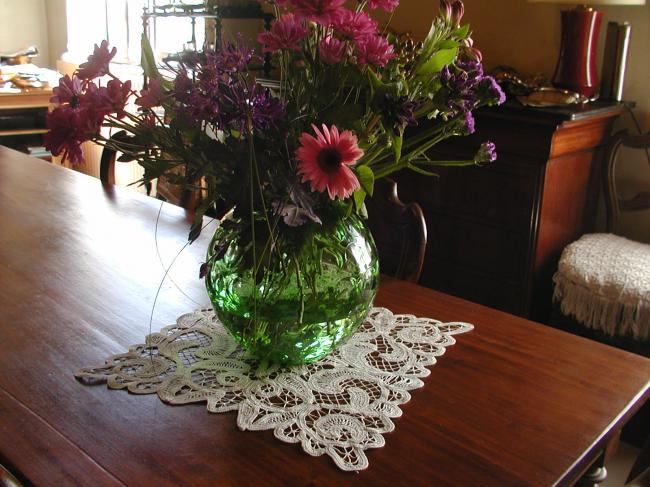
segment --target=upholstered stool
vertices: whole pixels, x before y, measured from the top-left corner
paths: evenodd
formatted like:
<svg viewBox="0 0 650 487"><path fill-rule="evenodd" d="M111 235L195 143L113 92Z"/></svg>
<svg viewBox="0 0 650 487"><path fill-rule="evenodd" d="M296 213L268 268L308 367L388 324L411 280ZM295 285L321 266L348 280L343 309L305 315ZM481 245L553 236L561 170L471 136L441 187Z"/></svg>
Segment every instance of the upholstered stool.
<svg viewBox="0 0 650 487"><path fill-rule="evenodd" d="M638 341L650 340L650 245L633 241L611 234L586 234L565 248L562 254L557 271L553 279L555 284L554 299L558 303L563 314L574 317L578 322L590 328L600 330L610 336L631 336Z"/></svg>

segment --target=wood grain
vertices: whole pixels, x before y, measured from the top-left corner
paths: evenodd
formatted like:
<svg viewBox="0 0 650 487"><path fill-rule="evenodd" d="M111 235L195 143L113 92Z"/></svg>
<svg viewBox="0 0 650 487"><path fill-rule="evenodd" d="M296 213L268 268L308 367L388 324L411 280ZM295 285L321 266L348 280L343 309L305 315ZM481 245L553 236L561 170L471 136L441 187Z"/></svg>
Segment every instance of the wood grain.
<svg viewBox="0 0 650 487"><path fill-rule="evenodd" d="M157 256L154 235L160 202L123 188L105 187L97 180L0 147L0 433L0 462L28 483L39 485L135 485L177 486L230 485L546 485L571 483L598 457L605 444L649 396L650 361L646 359L402 281L384 278L376 303L398 312L473 323L477 329L460 337L433 368L424 388L414 391L392 433L386 435L386 447L368 452L371 468L356 475L339 471L328 457L310 457L298 446L278 442L271 432L240 432L233 414L209 414L203 405L168 406L154 396L142 396L79 384L72 375L77 368L96 363L141 341L149 329L149 314L163 271ZM167 281L162 287L152 326L156 330L186 311L208 304L198 273L209 231L180 256L170 275L188 297ZM165 204L160 213L157 241L163 260L168 264L185 242L190 218L182 209Z"/></svg>
<svg viewBox="0 0 650 487"><path fill-rule="evenodd" d="M552 288L551 279L563 248L588 230L593 229L600 163L611 126L623 110L622 106L611 104L539 110L510 103L503 106L476 111L477 132L470 137L454 138L436 146L432 154L433 159L446 160L471 159L481 143L488 140L496 143L498 158L492 163L470 168L435 168L440 178L424 178L410 171L397 177L401 199L419 203L424 211L427 225L431 235L420 284L521 316L545 322L550 312Z"/></svg>

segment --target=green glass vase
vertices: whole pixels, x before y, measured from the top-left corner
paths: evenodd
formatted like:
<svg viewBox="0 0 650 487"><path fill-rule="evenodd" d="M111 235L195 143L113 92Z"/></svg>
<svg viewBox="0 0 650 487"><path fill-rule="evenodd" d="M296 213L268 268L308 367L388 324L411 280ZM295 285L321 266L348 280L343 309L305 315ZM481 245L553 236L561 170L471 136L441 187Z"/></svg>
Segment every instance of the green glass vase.
<svg viewBox="0 0 650 487"><path fill-rule="evenodd" d="M206 287L217 316L230 333L249 353L262 362L291 365L310 363L327 355L357 330L369 312L378 286L378 262L376 248L370 232L361 218L354 214L337 219L328 225L316 225L308 232L282 227L285 231L277 231L273 239L273 252L251 258L251 232L243 231L241 226L222 225L215 233L208 250L209 271L206 276ZM257 249L269 247L260 242Z"/></svg>

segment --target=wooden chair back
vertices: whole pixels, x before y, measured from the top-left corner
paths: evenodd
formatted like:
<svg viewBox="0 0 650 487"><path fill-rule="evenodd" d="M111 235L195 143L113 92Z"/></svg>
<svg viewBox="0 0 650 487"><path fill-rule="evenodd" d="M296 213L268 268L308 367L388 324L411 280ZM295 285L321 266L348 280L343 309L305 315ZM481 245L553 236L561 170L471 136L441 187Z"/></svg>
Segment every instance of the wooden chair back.
<svg viewBox="0 0 650 487"><path fill-rule="evenodd" d="M427 238L427 231L425 219L420 205L416 203L405 204L399 199L396 182L388 178L376 181L373 197L366 200L366 205L368 213L368 223L373 235L378 250L381 272L408 281L415 282L419 280L425 257Z"/></svg>
<svg viewBox="0 0 650 487"><path fill-rule="evenodd" d="M199 197L198 192L187 188L174 187L160 178L158 182L156 193L156 198L186 209L195 209L198 203ZM115 172L115 167L118 155L116 151L108 147L104 147L102 151L100 166L100 180L105 184L116 185ZM120 141L127 141L130 136L123 130L112 135L111 138ZM151 196L152 191L152 187L151 183L146 183L145 187L147 195Z"/></svg>
<svg viewBox="0 0 650 487"><path fill-rule="evenodd" d="M650 209L650 188L640 192L631 197L623 198L618 193L615 174L621 148L627 147L646 151L646 155L650 149L650 132L640 135L632 135L624 130L613 135L609 142L604 176L603 180L604 188L604 195L606 210L606 227L608 232L615 233L618 220L621 211L638 211Z"/></svg>
<svg viewBox="0 0 650 487"><path fill-rule="evenodd" d="M0 463L0 487L21 487L24 485L19 482L13 474L3 466Z"/></svg>

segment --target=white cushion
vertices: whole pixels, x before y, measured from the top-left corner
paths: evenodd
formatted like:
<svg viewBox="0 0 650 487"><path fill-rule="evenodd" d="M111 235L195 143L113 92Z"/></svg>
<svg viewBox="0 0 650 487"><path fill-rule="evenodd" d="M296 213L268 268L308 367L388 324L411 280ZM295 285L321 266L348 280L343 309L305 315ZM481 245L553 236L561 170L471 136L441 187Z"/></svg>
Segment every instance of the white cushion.
<svg viewBox="0 0 650 487"><path fill-rule="evenodd" d="M559 302L563 313L574 317L581 323L591 328L599 329L610 335L630 335L639 340L650 340L650 245L637 242L611 234L587 234L565 248L562 254L557 271L553 278L555 284L554 299Z"/></svg>

